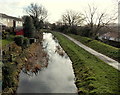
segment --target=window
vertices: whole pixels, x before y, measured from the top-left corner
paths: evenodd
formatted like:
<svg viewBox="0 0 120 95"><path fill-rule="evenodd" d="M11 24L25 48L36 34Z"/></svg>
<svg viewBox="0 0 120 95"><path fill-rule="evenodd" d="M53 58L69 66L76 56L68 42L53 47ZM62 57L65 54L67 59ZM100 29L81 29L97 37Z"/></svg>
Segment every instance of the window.
<svg viewBox="0 0 120 95"><path fill-rule="evenodd" d="M9 22L10 22L9 18L8 21Z"/></svg>

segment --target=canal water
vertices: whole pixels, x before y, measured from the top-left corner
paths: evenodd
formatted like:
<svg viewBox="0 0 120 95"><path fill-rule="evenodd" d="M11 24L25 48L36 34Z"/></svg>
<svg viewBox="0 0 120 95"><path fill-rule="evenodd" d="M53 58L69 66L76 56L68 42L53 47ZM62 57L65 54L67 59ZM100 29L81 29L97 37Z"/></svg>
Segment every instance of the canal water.
<svg viewBox="0 0 120 95"><path fill-rule="evenodd" d="M2 62L0 60L0 94L2 91Z"/></svg>
<svg viewBox="0 0 120 95"><path fill-rule="evenodd" d="M47 68L42 69L37 75L30 76L27 74L21 71L20 76L19 84L18 86L17 93L77 93L77 89L75 83L75 78L72 66L72 62L71 61L67 55L60 46L58 42L55 38L51 33L43 33L43 47L44 49L47 53L49 57L48 64Z"/></svg>

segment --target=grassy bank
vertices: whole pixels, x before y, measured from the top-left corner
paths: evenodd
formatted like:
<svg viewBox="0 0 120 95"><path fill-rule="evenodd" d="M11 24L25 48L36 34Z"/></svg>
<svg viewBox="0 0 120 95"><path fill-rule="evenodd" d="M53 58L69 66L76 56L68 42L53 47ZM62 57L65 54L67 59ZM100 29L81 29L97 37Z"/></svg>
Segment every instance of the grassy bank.
<svg viewBox="0 0 120 95"><path fill-rule="evenodd" d="M118 89L120 86L119 82L118 82L120 79L119 75L120 73L119 71L108 65L97 58L81 48L65 37L59 33L53 32L53 33L57 38L59 41L61 45L68 55L72 61L73 63L73 67L76 78L76 85L78 89L78 93L83 95L84 94L92 94L103 95L116 94L120 94L119 92L120 90Z"/></svg>
<svg viewBox="0 0 120 95"><path fill-rule="evenodd" d="M12 42L13 41L6 40L2 40L2 45L3 47L8 44Z"/></svg>
<svg viewBox="0 0 120 95"><path fill-rule="evenodd" d="M18 82L19 74L22 68L25 63L25 59L26 53L23 51L22 51L21 47L17 46L15 43L11 43L10 45L11 49L10 51L5 49L2 61L3 61L2 72L2 93L3 95L5 94L9 94L7 93L15 95L14 94L17 88L18 84ZM10 56L11 54L12 56L12 57Z"/></svg>
<svg viewBox="0 0 120 95"><path fill-rule="evenodd" d="M43 57L42 58L44 51L43 53L42 48L40 44L38 43L34 43L32 44L27 48L23 50L22 51L21 47L17 46L14 42L11 46L11 51L6 51L4 57L3 55L4 64L3 62L2 73L2 78L3 82L2 89L3 90L2 93L6 95L6 94L10 93L8 94L14 95L16 92L19 80L19 73L20 73L22 68L25 68L26 72L31 70L34 69L35 65L36 64L38 60L42 61ZM10 55L12 55L12 58L10 58ZM43 65L42 63L39 65Z"/></svg>
<svg viewBox="0 0 120 95"><path fill-rule="evenodd" d="M120 62L120 60L117 59L120 59L120 56L118 51L119 49L115 47L108 45L99 41L90 39L91 38L84 37L80 37L82 36L72 34L68 34L68 35L77 40L89 47L101 53L114 59Z"/></svg>
<svg viewBox="0 0 120 95"><path fill-rule="evenodd" d="M2 44L3 49L6 45L11 43L12 42L13 42L15 36L14 35L10 35L7 39L4 39L0 40L0 41Z"/></svg>

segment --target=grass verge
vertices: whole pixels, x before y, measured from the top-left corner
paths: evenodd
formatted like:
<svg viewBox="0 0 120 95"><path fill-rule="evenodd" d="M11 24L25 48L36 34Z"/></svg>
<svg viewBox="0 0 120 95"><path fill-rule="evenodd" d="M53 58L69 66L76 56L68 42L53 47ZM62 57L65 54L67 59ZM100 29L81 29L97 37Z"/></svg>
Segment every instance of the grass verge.
<svg viewBox="0 0 120 95"><path fill-rule="evenodd" d="M2 45L3 49L5 45L6 47L6 45L11 43L12 42L13 42L15 36L14 35L10 35L7 39L4 39L0 40L0 44L2 41Z"/></svg>
<svg viewBox="0 0 120 95"><path fill-rule="evenodd" d="M2 40L2 45L3 47L8 44L12 42L13 41L5 40L6 39Z"/></svg>
<svg viewBox="0 0 120 95"><path fill-rule="evenodd" d="M78 35L70 34L68 34L68 35L77 40L89 47L101 53L114 59L115 59L115 60L120 62L120 60L117 59L120 59L120 54L119 56L120 51L119 53L119 48L114 47L101 42L96 40L92 40L92 39L86 37L82 37Z"/></svg>
<svg viewBox="0 0 120 95"><path fill-rule="evenodd" d="M107 64L102 61L89 53L81 48L77 45L75 44L59 33L55 32L52 33L58 38L60 44L66 52L72 61L73 63L73 67L76 78L76 85L78 89L78 93L83 95L83 94L106 95L113 94L115 95L120 94L120 90L119 89L120 85L119 81L120 79L119 74L120 76L120 72Z"/></svg>

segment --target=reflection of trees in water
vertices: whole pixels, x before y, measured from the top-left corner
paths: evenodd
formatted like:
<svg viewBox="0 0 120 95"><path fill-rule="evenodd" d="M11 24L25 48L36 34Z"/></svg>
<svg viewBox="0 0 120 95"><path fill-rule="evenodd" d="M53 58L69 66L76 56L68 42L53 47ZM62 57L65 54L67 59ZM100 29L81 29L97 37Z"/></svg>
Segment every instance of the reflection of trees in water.
<svg viewBox="0 0 120 95"><path fill-rule="evenodd" d="M63 57L65 54L64 50L58 45L57 47L56 45L56 49L55 52L56 52L61 56Z"/></svg>
<svg viewBox="0 0 120 95"><path fill-rule="evenodd" d="M26 59L25 57L25 61L26 65L25 63L24 68L22 71L28 75L31 76L33 75L33 72L36 76L40 70L45 67L47 67L48 63L48 56L46 52L40 50L41 46L39 49L39 47L33 52L34 51L30 52L30 53L27 57ZM34 48L33 46L32 50Z"/></svg>
<svg viewBox="0 0 120 95"><path fill-rule="evenodd" d="M31 76L33 75L33 72L36 76L41 69L42 68L40 64L34 64L32 68L30 65L25 66L23 70L22 71L28 75Z"/></svg>
<svg viewBox="0 0 120 95"><path fill-rule="evenodd" d="M39 71L41 71L42 68L44 68L48 66L48 58L45 58L42 62L39 62L39 64L38 63L27 63L27 64L25 64L24 68L22 70L24 73L26 73L27 75L29 75L29 76L33 76L33 73L36 75L37 75ZM47 55L46 53L43 54L43 57L46 57ZM42 64L41 63L42 63Z"/></svg>
<svg viewBox="0 0 120 95"><path fill-rule="evenodd" d="M46 49L48 45L48 43L46 43L46 46L45 44L44 49Z"/></svg>
<svg viewBox="0 0 120 95"><path fill-rule="evenodd" d="M53 40L57 43L58 43L58 41L56 37L52 35Z"/></svg>

